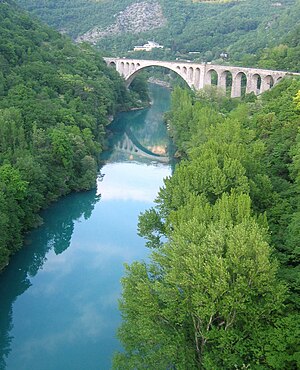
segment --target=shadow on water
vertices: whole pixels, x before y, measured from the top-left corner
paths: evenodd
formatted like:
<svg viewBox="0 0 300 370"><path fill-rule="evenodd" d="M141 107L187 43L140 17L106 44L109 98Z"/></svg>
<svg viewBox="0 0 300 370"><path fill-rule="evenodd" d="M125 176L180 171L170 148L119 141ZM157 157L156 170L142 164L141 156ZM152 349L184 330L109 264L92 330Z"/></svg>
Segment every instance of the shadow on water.
<svg viewBox="0 0 300 370"><path fill-rule="evenodd" d="M74 228L74 222L82 217L86 220L90 218L96 203L100 200L100 196L96 194L96 189L87 192L71 194L65 197L58 202L54 204L42 215L44 219L44 224L40 227L30 233L30 238L25 241L26 246L14 256L10 263L0 276L0 295L1 299L0 308L0 370L6 369L6 360L11 350L11 342L13 338L10 334L13 328L12 319L12 307L18 296L24 293L31 285L31 280L43 266L47 259L47 253L53 249L56 255L61 254L69 247Z"/></svg>

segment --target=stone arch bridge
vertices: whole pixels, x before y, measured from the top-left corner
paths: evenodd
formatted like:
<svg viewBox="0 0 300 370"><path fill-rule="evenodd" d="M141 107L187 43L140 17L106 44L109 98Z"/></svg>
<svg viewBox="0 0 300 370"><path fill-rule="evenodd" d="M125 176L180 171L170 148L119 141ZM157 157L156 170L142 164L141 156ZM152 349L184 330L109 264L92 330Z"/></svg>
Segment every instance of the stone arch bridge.
<svg viewBox="0 0 300 370"><path fill-rule="evenodd" d="M252 92L256 95L260 94L268 90L280 81L284 77L288 75L296 75L300 76L300 73L252 68L237 67L233 66L217 65L206 63L200 63L173 61L144 60L120 58L104 58L108 66L114 67L125 80L128 87L135 77L142 69L155 66L164 67L175 72L186 81L188 85L196 90L200 90L208 85L212 85L212 76L214 73L217 77L217 86L222 89L231 88L231 97L240 97L242 94L242 79L246 80L246 93Z"/></svg>

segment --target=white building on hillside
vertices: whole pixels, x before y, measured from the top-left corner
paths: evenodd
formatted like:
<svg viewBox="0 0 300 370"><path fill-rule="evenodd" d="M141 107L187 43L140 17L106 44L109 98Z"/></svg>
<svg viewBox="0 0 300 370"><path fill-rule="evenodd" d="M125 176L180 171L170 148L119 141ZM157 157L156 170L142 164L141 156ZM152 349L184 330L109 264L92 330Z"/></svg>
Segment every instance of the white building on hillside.
<svg viewBox="0 0 300 370"><path fill-rule="evenodd" d="M165 47L153 41L148 41L147 43L142 46L136 46L134 47L134 51L150 51L155 48L163 49Z"/></svg>

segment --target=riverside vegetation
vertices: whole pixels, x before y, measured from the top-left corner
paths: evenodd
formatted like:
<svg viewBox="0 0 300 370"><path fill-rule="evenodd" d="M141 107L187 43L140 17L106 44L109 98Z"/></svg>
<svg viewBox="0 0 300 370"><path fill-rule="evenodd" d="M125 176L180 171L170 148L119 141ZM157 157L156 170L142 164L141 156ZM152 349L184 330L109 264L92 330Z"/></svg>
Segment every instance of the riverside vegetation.
<svg viewBox="0 0 300 370"><path fill-rule="evenodd" d="M232 100L221 95L214 89L193 93L177 88L173 94L171 111L167 116L171 132L182 158L172 177L167 178L156 200L156 206L140 216L139 233L147 239L147 246L152 250L149 263L136 262L129 266L123 281L123 295L120 304L123 321L118 333L126 352L115 355L114 364L115 369L295 369L300 367L299 338L300 334L299 299L299 245L300 205L299 200L300 158L300 80L288 78L259 99L249 96L246 101Z"/></svg>
<svg viewBox="0 0 300 370"><path fill-rule="evenodd" d="M97 171L97 159L103 148L105 128L109 121L107 117L121 110L127 110L134 106L142 106L137 92L129 93L119 75L112 69L108 68L100 56L88 45L75 46L72 42L53 30L32 19L16 7L14 3L0 2L0 231L0 270L8 263L10 255L21 247L24 231L42 222L37 212L59 197L73 191L85 190L95 186ZM134 86L142 86L140 81Z"/></svg>
<svg viewBox="0 0 300 370"><path fill-rule="evenodd" d="M195 93L177 88L173 93L171 112L166 117L181 160L172 177L167 179L156 200L156 206L140 216L139 233L147 239L147 245L151 250L149 263L137 262L128 267L123 282L123 295L119 305L124 319L118 333L126 352L115 355L114 364L115 369L134 368L175 369L296 369L300 367L299 265L300 221L299 185L300 173L300 80L287 78L270 91L257 98L251 94L241 100L228 98L214 88ZM267 68L299 70L299 25L285 37L285 42L260 51L252 60Z"/></svg>
<svg viewBox="0 0 300 370"><path fill-rule="evenodd" d="M147 245L151 250L150 262L136 262L126 268L120 305L124 321L118 333L126 351L115 355L114 364L115 369L295 369L300 367L299 338L299 244L300 206L299 202L300 164L300 80L287 78L259 98L250 95L241 100L227 98L213 88L196 93L177 88L173 94L171 112L166 116L181 159L172 177L166 179L153 207L140 216L139 233L147 239ZM22 232L39 223L38 211L60 196L74 190L86 189L94 185L97 167L96 155L102 148L107 117L120 109L130 108L136 100L125 89L116 73L108 68L91 48L84 44L78 48L52 30L41 26L9 4L0 1L0 67L0 213L0 268L6 264L10 255L22 245ZM299 66L299 27L293 27L282 46L273 39L271 47L244 56L267 67L297 70ZM283 4L299 7L299 1L284 1Z"/></svg>

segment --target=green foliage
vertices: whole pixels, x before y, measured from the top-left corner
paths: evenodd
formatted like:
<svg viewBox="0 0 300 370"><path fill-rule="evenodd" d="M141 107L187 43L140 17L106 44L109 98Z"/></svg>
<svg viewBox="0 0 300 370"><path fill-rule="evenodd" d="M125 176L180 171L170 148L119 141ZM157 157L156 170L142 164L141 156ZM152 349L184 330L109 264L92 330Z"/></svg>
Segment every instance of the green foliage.
<svg viewBox="0 0 300 370"><path fill-rule="evenodd" d="M294 99L295 102L297 106L297 109L300 110L300 89L297 93L297 94Z"/></svg>
<svg viewBox="0 0 300 370"><path fill-rule="evenodd" d="M0 212L1 216L0 259L0 269L2 269L8 262L9 253L14 252L20 248L22 243L21 232L23 227L22 222L25 218L25 214L21 204L26 195L27 187L28 183L22 179L20 171L9 164L5 164L0 167Z"/></svg>
<svg viewBox="0 0 300 370"><path fill-rule="evenodd" d="M276 32L277 36L277 41L275 46L258 50L257 55L250 57L250 62L253 66L256 65L261 68L275 69L279 70L300 71L300 46L299 42L300 28L297 21L300 13L300 4L298 0L295 4L292 10L283 16L279 25L276 21L278 28ZM246 55L242 59L246 64L250 64L246 60L250 56ZM289 24L295 24L294 28L287 30Z"/></svg>
<svg viewBox="0 0 300 370"><path fill-rule="evenodd" d="M275 191L273 203L266 208L267 215L271 232L271 240L276 249L276 253L281 265L280 274L288 283L292 293L289 298L292 305L298 310L300 304L299 295L299 232L298 228L299 214L299 162L299 141L300 115L297 106L297 101L296 97L300 87L300 81L296 79L286 79L272 90L262 96L262 107L259 112L255 113L253 117L252 124L254 125L258 135L265 142L266 152L264 159L264 166Z"/></svg>
<svg viewBox="0 0 300 370"><path fill-rule="evenodd" d="M219 59L222 52L227 51L231 61L250 60L261 49L272 46L277 46L286 34L295 30L300 14L299 2L292 0L282 0L279 7L273 0L224 1L204 1L198 2L183 0L158 0L168 24L160 28L145 32L135 33L128 32L121 35L114 35L101 39L97 45L108 54L124 55L136 45L142 44L149 40L154 40L164 45L167 50L161 51L156 50L147 54L148 59L159 59L179 57L186 59L198 59L202 61L210 61L214 59ZM71 2L64 0L47 0L42 2L35 0L18 0L19 4L40 17L44 21L75 38L96 27L103 30L114 23L117 15L129 5L136 3L136 0L92 1L75 0ZM196 50L199 54L187 54ZM145 58L142 52L141 57Z"/></svg>
<svg viewBox="0 0 300 370"><path fill-rule="evenodd" d="M122 109L129 109L140 97L137 91L134 98L126 89L122 79L113 69L108 68L100 56L88 45L75 46L72 42L54 31L33 20L14 5L6 2L0 2L0 200L0 224L1 228L0 245L0 271L8 262L8 257L21 246L23 232L41 222L37 212L59 197L72 191L87 190L95 186L97 174L97 158L102 149L105 130L109 116Z"/></svg>
<svg viewBox="0 0 300 370"><path fill-rule="evenodd" d="M115 368L141 368L162 369L175 367L180 369L213 368L231 369L236 366L241 367L245 362L248 366L265 363L264 351L260 351L260 346L269 344L268 339L258 344L255 339L262 334L266 328L273 327L276 314L280 312L285 294L285 287L276 279L276 265L271 260L271 250L265 239L266 235L265 231L251 214L250 201L248 195L224 195L212 206L202 197L195 197L177 212L177 224L173 223L172 231L168 233L169 241L161 246L157 252L152 253L152 264L135 263L127 269L127 274L123 281L123 297L120 305L124 320L119 335L125 347L125 354L118 354L115 359Z"/></svg>
<svg viewBox="0 0 300 370"><path fill-rule="evenodd" d="M120 307L124 318L118 334L126 352L115 355L114 364L115 369L137 368L164 369L168 368L189 369L294 369L299 367L299 225L299 124L298 96L299 80L287 79L257 100L252 99L247 103L220 96L213 90L194 94L176 89L173 94L171 111L167 117L171 132L184 159L177 166L172 177L167 178L156 200L156 206L140 216L139 233L148 239L147 246L153 248L149 263L135 263L127 267Z"/></svg>
<svg viewBox="0 0 300 370"><path fill-rule="evenodd" d="M138 101L139 98L143 106L147 103L149 104L148 86L147 83L147 77L145 74L141 73L136 76L130 85L130 89L132 93L136 95Z"/></svg>

